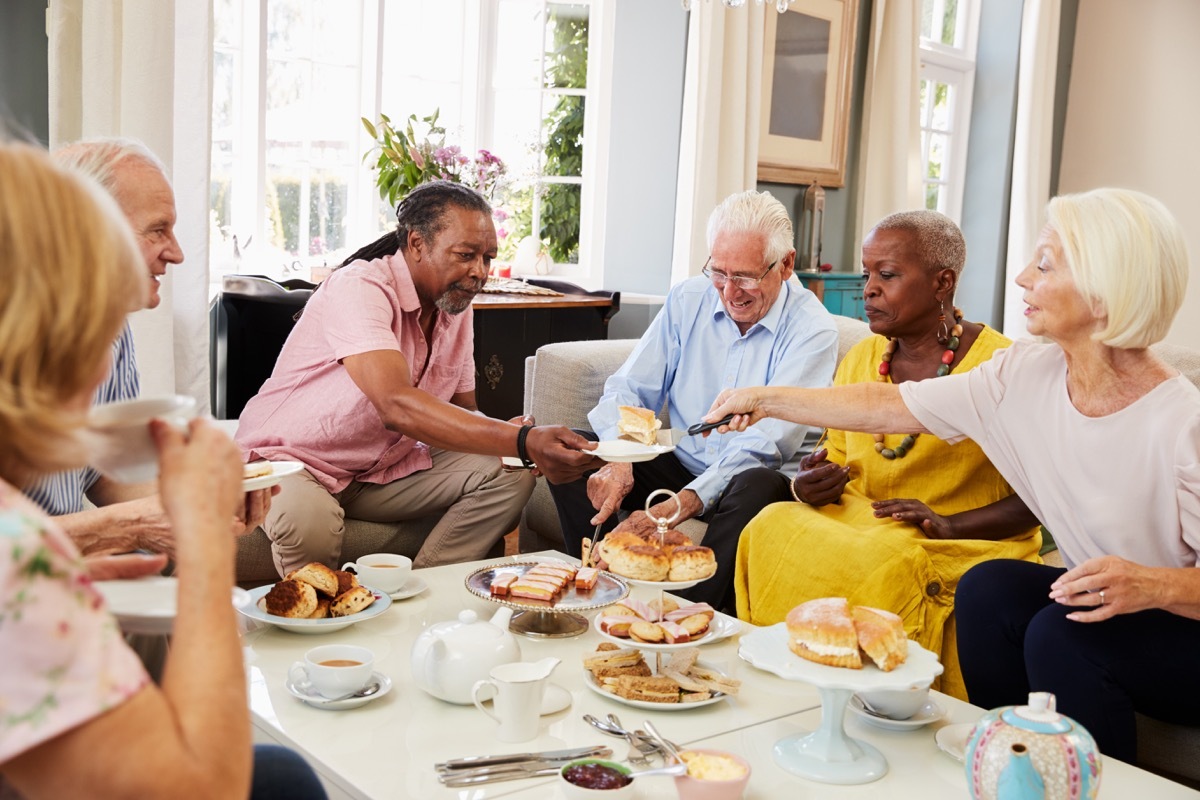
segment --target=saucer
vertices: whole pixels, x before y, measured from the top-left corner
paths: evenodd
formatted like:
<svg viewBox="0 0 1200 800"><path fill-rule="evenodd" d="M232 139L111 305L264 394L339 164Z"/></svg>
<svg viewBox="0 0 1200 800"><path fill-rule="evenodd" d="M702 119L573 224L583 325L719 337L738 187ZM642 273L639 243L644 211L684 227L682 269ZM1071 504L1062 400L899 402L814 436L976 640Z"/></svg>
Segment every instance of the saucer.
<svg viewBox="0 0 1200 800"><path fill-rule="evenodd" d="M548 715L568 708L571 704L573 699L571 693L563 687L553 682L547 682L539 715Z"/></svg>
<svg viewBox="0 0 1200 800"><path fill-rule="evenodd" d="M968 742L975 723L962 723L944 726L935 732L935 743L939 749L957 761L964 762Z"/></svg>
<svg viewBox="0 0 1200 800"><path fill-rule="evenodd" d="M941 719L946 715L945 709L931 699L922 706L912 717L905 719L893 719L874 716L867 712L862 705L860 698L856 695L852 695L847 707L863 721L874 726L890 730L910 730L919 728Z"/></svg>
<svg viewBox="0 0 1200 800"><path fill-rule="evenodd" d="M315 708L331 710L340 710L354 708L371 702L387 694L393 686L390 678L381 672L373 671L371 681L381 684L379 690L374 694L369 696L333 701L326 699L315 693L311 693L293 683L290 677L285 680L285 687L292 696L305 703Z"/></svg>
<svg viewBox="0 0 1200 800"><path fill-rule="evenodd" d="M407 581L396 591L388 594L394 600L404 600L422 593L428 588L427 583L421 578L415 575L411 575Z"/></svg>

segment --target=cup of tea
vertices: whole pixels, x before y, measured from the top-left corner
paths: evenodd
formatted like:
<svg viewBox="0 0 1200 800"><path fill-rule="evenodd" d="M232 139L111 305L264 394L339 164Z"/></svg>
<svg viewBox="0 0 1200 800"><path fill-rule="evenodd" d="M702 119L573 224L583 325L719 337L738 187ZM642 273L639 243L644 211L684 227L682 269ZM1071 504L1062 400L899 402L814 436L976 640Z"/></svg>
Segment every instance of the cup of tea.
<svg viewBox="0 0 1200 800"><path fill-rule="evenodd" d="M289 676L298 689L316 693L327 699L340 698L357 692L368 684L372 676L374 653L367 648L351 645L325 645L307 650L303 662L295 661L289 671Z"/></svg>
<svg viewBox="0 0 1200 800"><path fill-rule="evenodd" d="M195 414L196 402L193 398L181 395L126 401L95 406L88 414L87 427L92 446L90 464L108 477L120 483L139 483L152 480L157 477L159 468L157 447L150 433L149 422L157 417L178 428L186 428L188 422Z"/></svg>
<svg viewBox="0 0 1200 800"><path fill-rule="evenodd" d="M498 723L497 738L503 742L523 742L535 738L539 728L542 702L546 684L551 673L560 661L555 658L547 658L537 662L515 662L498 665L489 671L489 679L477 681L472 688L472 699L476 707ZM482 694L489 691L494 697L491 711L484 706Z"/></svg>
<svg viewBox="0 0 1200 800"><path fill-rule="evenodd" d="M389 593L398 591L410 578L412 567L412 560L406 556L388 553L378 553L360 557L357 561L345 563L343 570L354 570L362 584Z"/></svg>

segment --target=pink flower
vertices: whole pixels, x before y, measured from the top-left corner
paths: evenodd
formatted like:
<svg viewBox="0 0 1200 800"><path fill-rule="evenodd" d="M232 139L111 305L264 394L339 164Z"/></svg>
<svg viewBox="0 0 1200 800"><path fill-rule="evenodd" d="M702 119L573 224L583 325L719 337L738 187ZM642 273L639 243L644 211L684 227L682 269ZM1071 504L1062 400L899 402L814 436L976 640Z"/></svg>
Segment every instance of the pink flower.
<svg viewBox="0 0 1200 800"><path fill-rule="evenodd" d="M424 168L424 159L420 152L414 147L409 147L409 153L411 158L418 168Z"/></svg>
<svg viewBox="0 0 1200 800"><path fill-rule="evenodd" d="M509 214L501 208L497 208L493 210L493 216L496 221L501 222L505 221L509 218Z"/></svg>
<svg viewBox="0 0 1200 800"><path fill-rule="evenodd" d="M502 226L497 229L497 236L499 239L503 239L507 237L508 233L506 229Z"/></svg>

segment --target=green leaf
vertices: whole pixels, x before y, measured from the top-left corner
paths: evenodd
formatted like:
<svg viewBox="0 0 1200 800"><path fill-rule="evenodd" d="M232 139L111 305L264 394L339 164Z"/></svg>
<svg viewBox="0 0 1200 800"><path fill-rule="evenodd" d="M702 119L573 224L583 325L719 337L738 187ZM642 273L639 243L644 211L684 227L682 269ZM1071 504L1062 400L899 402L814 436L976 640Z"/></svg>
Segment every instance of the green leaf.
<svg viewBox="0 0 1200 800"><path fill-rule="evenodd" d="M375 126L366 118L362 116L361 121L364 127L373 139L378 139L378 135Z"/></svg>

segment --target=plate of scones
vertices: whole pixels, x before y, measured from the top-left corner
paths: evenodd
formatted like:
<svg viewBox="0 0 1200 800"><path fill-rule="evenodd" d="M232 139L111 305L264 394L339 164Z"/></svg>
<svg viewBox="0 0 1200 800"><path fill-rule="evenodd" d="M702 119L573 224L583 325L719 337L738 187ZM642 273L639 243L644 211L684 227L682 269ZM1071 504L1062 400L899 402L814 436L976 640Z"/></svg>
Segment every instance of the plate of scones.
<svg viewBox="0 0 1200 800"><path fill-rule="evenodd" d="M293 632L307 634L320 634L332 632L380 615L390 607L392 600L386 593L361 584L353 573L332 569L318 562L313 562L288 574L282 581L249 591L250 602L238 609L245 617Z"/></svg>
<svg viewBox="0 0 1200 800"><path fill-rule="evenodd" d="M608 642L600 644L596 651L585 655L583 660L588 688L597 693L627 705L650 710L684 710L713 704L738 693L742 682L698 661L699 649L692 647L674 652L667 659L655 659L659 663L654 667L647 663L641 650L630 647L622 648Z"/></svg>

